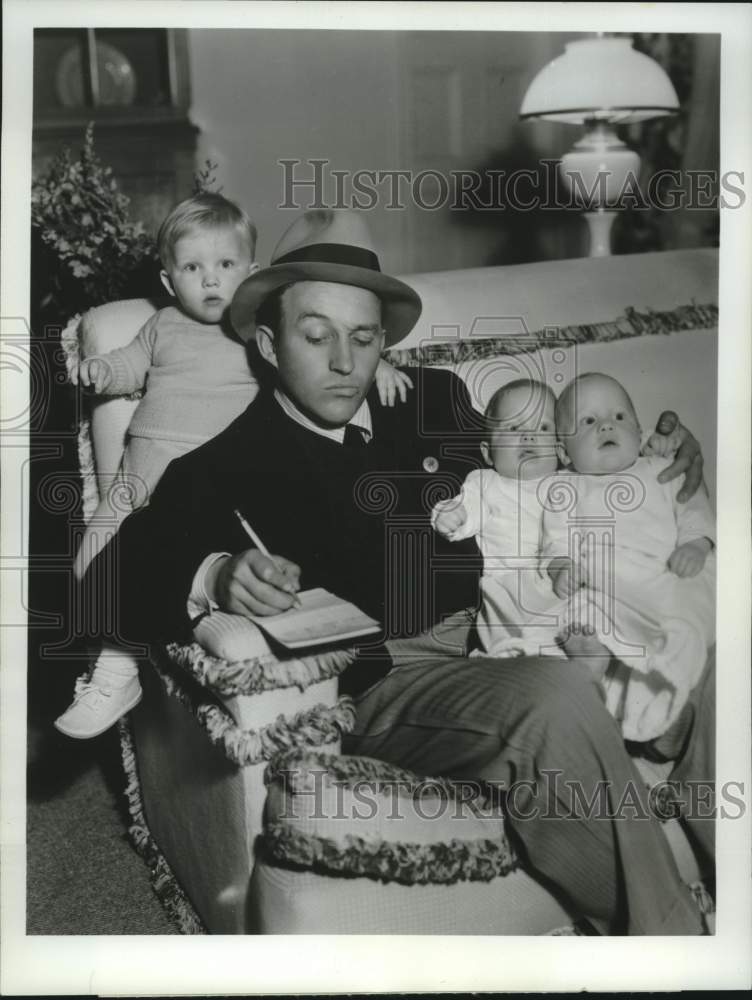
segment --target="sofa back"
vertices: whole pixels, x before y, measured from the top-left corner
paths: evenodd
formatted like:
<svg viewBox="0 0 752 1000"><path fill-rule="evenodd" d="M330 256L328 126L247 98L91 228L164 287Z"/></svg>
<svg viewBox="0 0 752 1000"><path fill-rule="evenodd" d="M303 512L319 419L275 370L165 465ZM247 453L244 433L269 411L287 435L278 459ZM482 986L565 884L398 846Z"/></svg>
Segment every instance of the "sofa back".
<svg viewBox="0 0 752 1000"><path fill-rule="evenodd" d="M557 391L575 374L601 370L620 380L632 397L644 431L651 430L661 410L674 409L700 441L705 459L706 480L713 496L716 474L717 348L717 314L705 306L717 307L718 251L703 249L599 258L590 258L404 276L423 298L424 310L416 328L389 356L396 363L449 364L468 384L475 406L482 411L492 392L512 378L529 377L545 380ZM91 309L82 322L81 348L84 356L126 344L159 304L141 299ZM114 473L121 459L128 423L138 401L103 398L95 403L92 415L92 437L99 475Z"/></svg>
<svg viewBox="0 0 752 1000"><path fill-rule="evenodd" d="M447 364L465 380L477 408L483 410L493 391L514 378L531 377L547 381L557 393L576 374L600 370L621 381L631 396L645 433L651 431L661 410L675 410L702 444L707 484L714 495L716 471L718 250L703 249L596 258L588 258L405 276L423 299L424 309L416 329L389 354L395 363Z"/></svg>

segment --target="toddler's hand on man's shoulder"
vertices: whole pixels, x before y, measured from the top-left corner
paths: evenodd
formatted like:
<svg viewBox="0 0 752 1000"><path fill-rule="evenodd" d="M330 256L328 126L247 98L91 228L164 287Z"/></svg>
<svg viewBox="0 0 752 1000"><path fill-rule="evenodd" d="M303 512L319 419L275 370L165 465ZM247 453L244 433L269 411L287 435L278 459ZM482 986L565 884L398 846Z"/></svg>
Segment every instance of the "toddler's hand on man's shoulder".
<svg viewBox="0 0 752 1000"><path fill-rule="evenodd" d="M398 395L401 402L405 403L408 390L414 388L412 380L404 373L396 369L386 361L382 359L378 364L375 375L375 380L381 405L393 407L396 403Z"/></svg>

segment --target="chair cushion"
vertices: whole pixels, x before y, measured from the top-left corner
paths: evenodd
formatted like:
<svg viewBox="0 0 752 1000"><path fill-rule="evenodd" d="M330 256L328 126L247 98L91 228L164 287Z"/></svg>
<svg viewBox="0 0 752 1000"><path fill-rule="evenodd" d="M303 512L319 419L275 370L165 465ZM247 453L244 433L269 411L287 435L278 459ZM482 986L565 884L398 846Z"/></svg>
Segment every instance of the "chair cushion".
<svg viewBox="0 0 752 1000"><path fill-rule="evenodd" d="M156 310L168 304L168 299L138 299L120 300L90 309L82 318L80 335L82 357L87 357L93 354L102 354L127 345L133 340L141 328Z"/></svg>
<svg viewBox="0 0 752 1000"><path fill-rule="evenodd" d="M359 876L405 884L453 884L460 881L489 881L516 868L518 861L506 838L503 813L487 796L479 782L457 782L423 777L374 759L298 751L274 759L267 770L268 794L263 843L274 861L322 873Z"/></svg>

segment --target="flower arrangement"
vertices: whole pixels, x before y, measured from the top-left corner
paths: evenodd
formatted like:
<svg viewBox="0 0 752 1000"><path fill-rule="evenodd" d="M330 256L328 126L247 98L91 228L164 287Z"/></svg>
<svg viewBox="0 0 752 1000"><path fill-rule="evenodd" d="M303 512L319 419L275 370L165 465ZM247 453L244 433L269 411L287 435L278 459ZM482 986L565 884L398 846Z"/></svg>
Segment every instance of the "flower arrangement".
<svg viewBox="0 0 752 1000"><path fill-rule="evenodd" d="M155 240L145 231L142 223L129 218L130 199L120 191L111 169L103 165L94 150L93 123L89 123L78 159L73 157L70 148L64 146L44 175L33 181L31 203L32 243L33 315L41 322L61 323L95 306L119 299L163 294L158 277L159 259ZM216 164L208 160L194 177L194 193L217 189Z"/></svg>
<svg viewBox="0 0 752 1000"><path fill-rule="evenodd" d="M54 160L45 175L35 180L32 186L32 229L44 259L40 263L44 271L43 294L38 306L46 311L52 309L62 318L106 302L120 298L131 292L135 279L149 271L156 273L158 260L155 242L144 230L141 222L131 222L128 213L129 199L121 193L109 167L104 167L94 151L93 122L87 128L79 159L74 159L69 148L65 147Z"/></svg>

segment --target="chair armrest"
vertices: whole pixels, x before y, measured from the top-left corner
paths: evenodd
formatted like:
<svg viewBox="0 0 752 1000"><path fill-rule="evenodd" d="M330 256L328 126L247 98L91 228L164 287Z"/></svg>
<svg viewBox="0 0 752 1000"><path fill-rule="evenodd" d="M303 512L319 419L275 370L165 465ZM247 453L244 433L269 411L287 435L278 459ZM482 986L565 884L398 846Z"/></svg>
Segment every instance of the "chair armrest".
<svg viewBox="0 0 752 1000"><path fill-rule="evenodd" d="M134 299L109 303L89 310L82 318L78 328L80 358L106 353L130 343L144 324L159 306L158 302L145 299ZM103 495L120 466L124 451L127 430L138 402L138 398L122 397L100 397L92 400L90 433L99 495Z"/></svg>
<svg viewBox="0 0 752 1000"><path fill-rule="evenodd" d="M83 315L80 327L81 358L85 358L93 354L101 354L125 346L132 341L146 321L164 304L156 300L142 299L130 299L105 304L91 309Z"/></svg>

